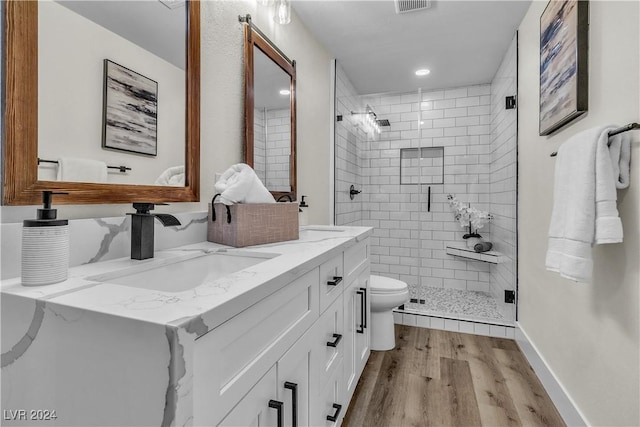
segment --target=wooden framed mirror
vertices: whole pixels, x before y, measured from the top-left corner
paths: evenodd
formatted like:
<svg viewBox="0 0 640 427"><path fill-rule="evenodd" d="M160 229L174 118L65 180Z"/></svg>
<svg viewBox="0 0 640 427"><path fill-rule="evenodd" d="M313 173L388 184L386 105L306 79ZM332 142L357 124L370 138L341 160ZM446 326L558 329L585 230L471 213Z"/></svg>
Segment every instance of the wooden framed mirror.
<svg viewBox="0 0 640 427"><path fill-rule="evenodd" d="M244 51L245 65L245 132L244 161L254 169L261 180L276 199L295 201L297 192L296 183L296 74L295 61L290 60L265 36L251 24L251 18L247 16L240 19L246 23Z"/></svg>
<svg viewBox="0 0 640 427"><path fill-rule="evenodd" d="M155 82L158 96L154 98L156 109L150 112L143 106L122 102L134 113L147 114L143 119L152 124L157 145L157 154L135 149L125 153L105 148L103 132L109 122L106 97L108 87L107 60L129 71L128 64L118 58L119 48L111 48L112 53L98 62L92 58L91 90L77 90L85 98L87 91L91 93L91 108L99 111L86 120L83 115L87 108L79 106L64 118L48 116L49 112L43 113L44 104L66 103L67 96L75 100L77 93L70 93L52 102L42 81L54 72L42 54L52 54L41 47L45 22L42 14L47 7L59 7L61 15L75 13L67 3L79 8L82 4L109 5L109 1L65 2L8 0L4 2L5 96L3 150L4 171L2 200L4 205L29 205L41 203L42 190L69 193L54 200L60 204L117 203L139 202L190 202L199 200L200 116L200 4L198 0L190 0L183 2L131 2L132 6L157 4L168 10L160 13L177 13L184 32L175 40L182 50L182 77L175 85L180 91L180 109L163 116L163 108L176 103L176 98L167 97L168 85L156 78L153 71L143 77L138 68L132 71L146 82ZM127 160L138 165L136 170L147 172L158 165L160 152L168 147L179 153L179 162L184 174L179 182L164 184L162 180L145 179L135 183L77 179L68 180L42 179L42 168L57 162L55 156L67 150L63 155L73 156L84 147L77 148L66 138L57 136L58 143L44 159L40 153L45 139L55 132L56 126L70 138L87 120L96 121L90 129L91 137L83 141L93 150L106 156L129 156L103 162L116 170L107 172L133 175L130 169L122 169ZM167 136L162 133L161 126L174 128L179 125L178 135ZM77 64L58 60L72 72L84 68ZM73 34L68 38L83 40L85 44L94 43L91 38ZM85 26L93 23L85 16L77 18ZM48 123L54 131L38 129ZM131 15L120 13L137 26ZM127 136L123 139L130 144L137 143ZM98 31L108 32L102 22ZM101 10L93 15L106 16ZM140 54L131 54L130 58L139 58ZM74 50L63 44L62 49ZM129 88L129 82L120 85ZM146 120L151 115L154 121ZM39 67L40 62L48 65ZM111 37L120 37L122 33Z"/></svg>

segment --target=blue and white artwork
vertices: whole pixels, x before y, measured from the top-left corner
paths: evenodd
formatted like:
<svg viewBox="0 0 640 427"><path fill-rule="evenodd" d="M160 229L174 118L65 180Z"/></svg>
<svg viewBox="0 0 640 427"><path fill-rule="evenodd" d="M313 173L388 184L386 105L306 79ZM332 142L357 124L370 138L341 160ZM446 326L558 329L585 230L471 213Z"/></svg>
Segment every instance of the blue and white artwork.
<svg viewBox="0 0 640 427"><path fill-rule="evenodd" d="M157 155L157 112L158 86L157 82L109 60L104 59L104 74L105 78L104 87L103 147L153 156Z"/></svg>
<svg viewBox="0 0 640 427"><path fill-rule="evenodd" d="M579 46L580 37L587 37L581 31L579 10L583 3L576 0L551 0L541 17L540 24L540 135L546 135L558 129L586 111L586 75L585 65L587 52L581 52Z"/></svg>

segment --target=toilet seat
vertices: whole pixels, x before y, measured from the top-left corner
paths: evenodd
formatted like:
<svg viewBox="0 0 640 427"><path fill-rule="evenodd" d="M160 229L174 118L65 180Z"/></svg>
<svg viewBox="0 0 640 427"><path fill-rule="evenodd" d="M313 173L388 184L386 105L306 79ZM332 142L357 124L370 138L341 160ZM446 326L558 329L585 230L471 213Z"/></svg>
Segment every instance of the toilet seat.
<svg viewBox="0 0 640 427"><path fill-rule="evenodd" d="M381 276L371 275L370 278L370 284L369 288L371 294L383 294L402 293L407 291L408 287L406 283L399 280Z"/></svg>

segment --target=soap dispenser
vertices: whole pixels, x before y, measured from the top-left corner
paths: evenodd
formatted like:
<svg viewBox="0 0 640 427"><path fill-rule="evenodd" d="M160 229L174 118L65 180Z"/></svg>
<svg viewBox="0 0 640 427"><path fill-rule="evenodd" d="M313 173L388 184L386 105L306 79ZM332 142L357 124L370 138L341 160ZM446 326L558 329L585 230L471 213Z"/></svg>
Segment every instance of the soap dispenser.
<svg viewBox="0 0 640 427"><path fill-rule="evenodd" d="M43 208L37 210L37 218L30 220L24 220L22 236L22 284L26 286L36 286L52 284L64 281L68 278L69 256L69 231L68 220L57 219L57 210L51 208L52 196L56 194L68 194L66 193L55 193L51 191L43 191Z"/></svg>
<svg viewBox="0 0 640 427"><path fill-rule="evenodd" d="M308 197L304 195L302 196L301 197L301 201L299 205L299 224L300 226L304 226L308 225L308 216L306 211L301 208L306 208L310 205L306 204L305 197Z"/></svg>

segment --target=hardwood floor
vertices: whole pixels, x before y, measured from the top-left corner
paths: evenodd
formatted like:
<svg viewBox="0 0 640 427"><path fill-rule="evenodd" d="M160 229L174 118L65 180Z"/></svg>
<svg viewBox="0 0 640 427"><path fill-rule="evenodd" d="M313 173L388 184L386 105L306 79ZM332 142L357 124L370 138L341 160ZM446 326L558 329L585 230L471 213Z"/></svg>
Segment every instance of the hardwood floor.
<svg viewBox="0 0 640 427"><path fill-rule="evenodd" d="M396 349L385 352L372 352L355 392L343 423L344 427L467 426L566 426L538 379L514 341L510 340L399 325L396 325Z"/></svg>

